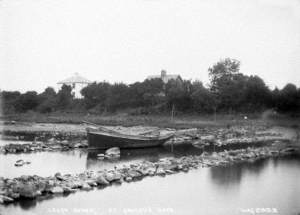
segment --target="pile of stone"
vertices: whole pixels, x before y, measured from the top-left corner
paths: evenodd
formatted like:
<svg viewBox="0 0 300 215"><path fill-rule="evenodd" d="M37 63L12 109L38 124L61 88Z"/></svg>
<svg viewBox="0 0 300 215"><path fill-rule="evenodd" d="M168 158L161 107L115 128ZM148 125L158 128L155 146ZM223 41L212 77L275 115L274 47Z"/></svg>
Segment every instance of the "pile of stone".
<svg viewBox="0 0 300 215"><path fill-rule="evenodd" d="M285 142L289 142L290 139L283 137L282 134L269 131L264 127L260 127L246 126L240 127L236 127L224 128L215 129L217 128L211 128L199 129L198 133L195 138L193 138L192 144L198 147L211 146L215 146L219 147L224 146L231 146L239 144L242 144L246 146L262 146L266 145L271 144L276 141Z"/></svg>
<svg viewBox="0 0 300 215"><path fill-rule="evenodd" d="M25 161L21 159L19 160L17 160L14 165L17 167L21 167L21 166L30 164L32 162L28 161Z"/></svg>
<svg viewBox="0 0 300 215"><path fill-rule="evenodd" d="M0 147L0 152L5 153L25 153L32 152L51 151L62 151L69 150L77 148L84 148L88 147L88 145L86 141L75 142L65 141L67 140L61 141L59 141L51 139L49 141L45 142L38 142L34 141L30 143L24 143L20 144L16 143L11 143Z"/></svg>
<svg viewBox="0 0 300 215"><path fill-rule="evenodd" d="M79 190L89 191L97 187L103 187L111 185L115 183L130 182L143 179L144 177L151 176L164 176L181 172L187 172L192 169L196 169L200 167L220 166L231 165L238 162L253 161L270 157L289 155L295 153L300 153L294 148L290 147L281 149L277 147L264 147L262 148L251 148L210 153L205 152L201 155L197 156L186 156L179 158L170 157L161 159L156 162L145 161L128 165L124 165L110 170L92 171L86 171L82 173L74 175L57 173L53 176L47 177L40 177L35 175L31 176L22 176L17 178L11 179L0 177L0 203L10 203L24 198L29 199L39 198L39 197L43 196L67 194L75 192Z"/></svg>

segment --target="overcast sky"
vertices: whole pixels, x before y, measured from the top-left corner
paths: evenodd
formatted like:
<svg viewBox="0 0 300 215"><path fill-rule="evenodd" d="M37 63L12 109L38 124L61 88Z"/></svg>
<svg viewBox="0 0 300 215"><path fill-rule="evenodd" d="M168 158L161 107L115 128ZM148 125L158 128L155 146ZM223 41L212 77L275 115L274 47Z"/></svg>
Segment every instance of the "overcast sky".
<svg viewBox="0 0 300 215"><path fill-rule="evenodd" d="M0 85L0 90L19 90L23 92L29 90L36 90L40 92L48 86L55 87L57 82L70 76L76 72L93 81L102 81L131 83L137 81L143 81L147 75L159 74L161 69L165 69L169 74L179 74L185 79L199 80L208 83L208 74L207 69L220 59L229 57L241 60L241 72L262 77L271 88L275 86L281 87L290 81L300 87L300 0L140 0L109 0L105 1L97 0L0 0L0 70L1 74Z"/></svg>

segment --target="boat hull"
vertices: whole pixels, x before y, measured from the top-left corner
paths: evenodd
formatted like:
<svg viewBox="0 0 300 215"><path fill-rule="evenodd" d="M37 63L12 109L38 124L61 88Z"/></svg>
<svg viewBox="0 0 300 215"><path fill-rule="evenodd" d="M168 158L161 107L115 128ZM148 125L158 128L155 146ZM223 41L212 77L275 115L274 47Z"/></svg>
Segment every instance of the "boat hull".
<svg viewBox="0 0 300 215"><path fill-rule="evenodd" d="M172 138L173 136L172 134L157 138L132 136L128 135L121 135L113 136L110 134L98 132L89 132L87 133L88 143L88 147L91 149L107 149L112 147L127 148L139 148L154 147L159 146L166 142L168 140Z"/></svg>

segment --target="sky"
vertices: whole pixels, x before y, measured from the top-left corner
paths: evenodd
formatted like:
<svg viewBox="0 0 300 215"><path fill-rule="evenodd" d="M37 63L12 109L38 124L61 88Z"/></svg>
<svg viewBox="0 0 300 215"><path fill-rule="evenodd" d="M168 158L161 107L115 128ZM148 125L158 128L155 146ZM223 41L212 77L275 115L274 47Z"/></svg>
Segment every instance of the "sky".
<svg viewBox="0 0 300 215"><path fill-rule="evenodd" d="M128 84L138 81L142 81L149 75L158 75L163 68L170 74L180 74L183 79L200 80L205 84L209 83L208 68L221 59L228 57L241 60L241 72L248 75L257 75L264 79L267 85L271 88L277 87L281 88L288 83L293 83L300 87L300 0L141 0L0 0L0 90L18 90L22 92L33 90L41 92L48 86L57 87L57 82L77 73L92 81L124 82Z"/></svg>

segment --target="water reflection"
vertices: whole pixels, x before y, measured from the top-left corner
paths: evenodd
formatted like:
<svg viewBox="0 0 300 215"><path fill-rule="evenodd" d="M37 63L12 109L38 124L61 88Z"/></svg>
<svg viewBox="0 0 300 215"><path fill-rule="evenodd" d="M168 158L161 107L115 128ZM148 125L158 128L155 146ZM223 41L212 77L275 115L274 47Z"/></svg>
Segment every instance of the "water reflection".
<svg viewBox="0 0 300 215"><path fill-rule="evenodd" d="M300 187L297 181L300 176L300 157L286 157L284 158L263 160L251 163L242 163L230 166L224 167L205 168L192 171L186 174L182 173L171 175L163 178L159 177L151 177L135 183L126 183L119 187L114 186L100 190L95 189L94 191L86 192L78 192L67 197L63 196L55 197L48 197L34 201L23 201L16 204L8 205L4 208L4 214L42 214L50 208L69 208L70 210L75 207L86 208L97 208L102 211L108 211L109 207L120 209L128 207L150 207L154 208L159 205L174 208L174 214L237 214L237 208L266 207L276 207L281 214L290 214L295 210L300 210L298 202L300 193ZM149 153L153 150L142 151L135 156L139 159L139 154ZM88 155L92 161L96 154L92 153ZM69 214L76 214L71 211ZM110 214L105 212L101 214Z"/></svg>
<svg viewBox="0 0 300 215"><path fill-rule="evenodd" d="M288 167L292 165L299 169L300 165L300 159L299 155L290 155L292 156L272 158L262 160L258 160L254 162L245 162L237 163L233 165L224 167L214 167L210 168L210 177L212 181L218 186L222 187L235 186L239 184L243 181L243 177L247 177L250 175L254 176L256 175L260 175L263 170L267 167L276 169L279 165L283 166L283 165Z"/></svg>
<svg viewBox="0 0 300 215"><path fill-rule="evenodd" d="M87 160L86 167L87 169L104 168L115 165L124 164L134 161L141 161L145 160L153 162L157 162L160 158L169 157L179 157L189 155L199 155L204 151L198 148L197 148L190 144L180 144L173 147L169 146L165 146L150 148L134 149L122 149L121 154L119 159L107 159L101 160L97 159L97 154L104 153L104 150L89 150L87 156Z"/></svg>
<svg viewBox="0 0 300 215"><path fill-rule="evenodd" d="M8 177L9 178L18 177L22 175L32 175L49 176L59 172L63 174L68 173L73 174L82 172L86 170L92 170L111 169L117 166L130 163L131 162L140 162L145 160L155 162L164 157L178 157L192 155L199 155L204 151L218 151L226 149L226 147L212 147L208 146L204 149L195 147L190 144L177 144L179 145L170 146L170 145L152 148L138 149L122 149L120 158L115 160L107 159L101 160L97 158L97 154L105 152L102 150L93 150L83 149L58 152L39 152L31 153L9 154L0 154L0 176ZM31 164L21 167L14 166L14 163L20 159L31 162ZM237 145L236 148L243 148Z"/></svg>
<svg viewBox="0 0 300 215"><path fill-rule="evenodd" d="M222 167L214 167L210 168L210 176L212 180L216 185L223 186L227 187L233 185L235 186L239 184L242 180L246 173L252 173L258 175L268 164L273 161L269 160L259 160L252 163L246 162L238 163L234 165L230 166Z"/></svg>

